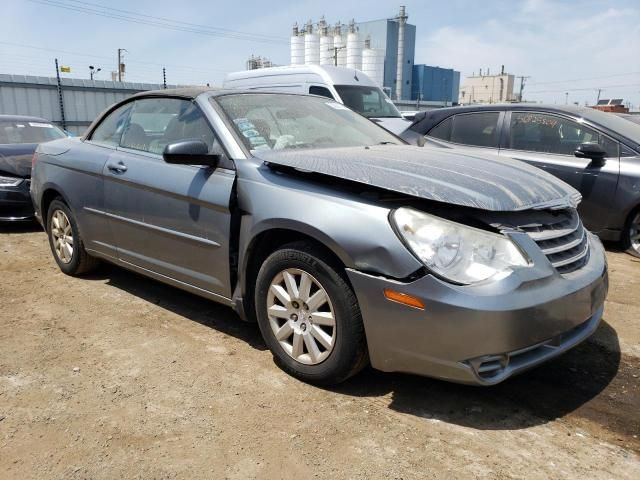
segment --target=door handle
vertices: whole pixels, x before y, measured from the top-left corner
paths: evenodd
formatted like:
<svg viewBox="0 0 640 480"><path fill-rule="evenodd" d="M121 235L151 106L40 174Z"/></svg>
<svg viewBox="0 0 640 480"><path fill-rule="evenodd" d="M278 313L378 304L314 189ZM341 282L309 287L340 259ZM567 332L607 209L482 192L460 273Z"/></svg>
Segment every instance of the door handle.
<svg viewBox="0 0 640 480"><path fill-rule="evenodd" d="M123 173L127 171L127 167L123 162L113 163L111 162L107 164L107 169L115 173Z"/></svg>

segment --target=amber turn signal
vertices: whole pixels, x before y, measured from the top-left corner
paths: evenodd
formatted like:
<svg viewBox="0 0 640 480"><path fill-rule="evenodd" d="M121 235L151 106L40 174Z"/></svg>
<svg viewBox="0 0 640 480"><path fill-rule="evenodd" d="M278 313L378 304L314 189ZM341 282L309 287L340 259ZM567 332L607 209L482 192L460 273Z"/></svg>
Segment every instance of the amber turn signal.
<svg viewBox="0 0 640 480"><path fill-rule="evenodd" d="M420 299L416 297L389 289L384 289L384 295L388 300L409 306L413 308L424 310L425 306L424 302Z"/></svg>

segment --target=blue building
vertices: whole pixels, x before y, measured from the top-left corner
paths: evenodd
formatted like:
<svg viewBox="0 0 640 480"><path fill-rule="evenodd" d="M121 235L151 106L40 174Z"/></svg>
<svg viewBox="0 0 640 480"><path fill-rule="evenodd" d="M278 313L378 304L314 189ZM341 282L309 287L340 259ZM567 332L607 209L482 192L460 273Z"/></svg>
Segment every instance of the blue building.
<svg viewBox="0 0 640 480"><path fill-rule="evenodd" d="M385 54L383 87L391 97L395 99L397 72L399 22L395 19L384 19L372 21L356 23L358 32L363 40L369 38L371 48L384 50ZM410 99L412 92L412 76L414 64L416 35L416 26L407 23L405 27L404 50L402 99Z"/></svg>
<svg viewBox="0 0 640 480"><path fill-rule="evenodd" d="M413 66L412 77L411 100L432 101L454 103L458 102L460 82L460 72L450 69L435 67L422 64Z"/></svg>

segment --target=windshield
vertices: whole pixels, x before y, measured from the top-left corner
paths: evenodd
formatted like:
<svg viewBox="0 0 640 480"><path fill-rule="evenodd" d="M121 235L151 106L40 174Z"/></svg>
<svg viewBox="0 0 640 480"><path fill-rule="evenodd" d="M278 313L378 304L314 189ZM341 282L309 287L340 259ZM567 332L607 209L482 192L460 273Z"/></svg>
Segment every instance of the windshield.
<svg viewBox="0 0 640 480"><path fill-rule="evenodd" d="M639 145L640 145L640 125L631 122L613 113L600 111L592 108L581 108L577 110L585 119L601 125L625 137Z"/></svg>
<svg viewBox="0 0 640 480"><path fill-rule="evenodd" d="M363 146L391 143L400 144L401 140L341 104L327 98L282 94L232 94L215 98L222 108L249 150L271 149L329 148Z"/></svg>
<svg viewBox="0 0 640 480"><path fill-rule="evenodd" d="M353 110L368 118L400 118L401 114L389 98L383 92L379 87L371 87L347 85L334 85L344 104Z"/></svg>
<svg viewBox="0 0 640 480"><path fill-rule="evenodd" d="M64 132L57 127L47 122L12 120L0 120L0 144L28 144L41 143L65 137Z"/></svg>
<svg viewBox="0 0 640 480"><path fill-rule="evenodd" d="M625 119L636 124L640 124L640 115L636 114L619 114L620 117Z"/></svg>

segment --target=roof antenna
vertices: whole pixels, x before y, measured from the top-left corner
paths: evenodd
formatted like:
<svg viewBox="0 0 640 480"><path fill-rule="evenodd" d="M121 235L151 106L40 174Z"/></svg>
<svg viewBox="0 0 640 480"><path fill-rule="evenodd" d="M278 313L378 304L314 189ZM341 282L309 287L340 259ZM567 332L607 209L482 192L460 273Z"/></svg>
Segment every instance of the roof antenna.
<svg viewBox="0 0 640 480"><path fill-rule="evenodd" d="M359 78L357 76L357 71L358 70L354 69L354 79L357 81L359 81Z"/></svg>

